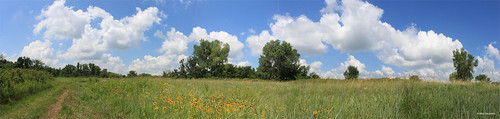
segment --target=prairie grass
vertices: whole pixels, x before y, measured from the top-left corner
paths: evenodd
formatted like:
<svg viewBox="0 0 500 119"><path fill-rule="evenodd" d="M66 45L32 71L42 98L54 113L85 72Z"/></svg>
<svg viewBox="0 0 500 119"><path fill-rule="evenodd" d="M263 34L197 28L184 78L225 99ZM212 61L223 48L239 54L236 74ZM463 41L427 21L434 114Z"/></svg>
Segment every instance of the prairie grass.
<svg viewBox="0 0 500 119"><path fill-rule="evenodd" d="M327 80L321 79L281 82L251 79L180 79L146 78L102 79L94 78L57 78L58 86L65 86L70 91L62 104L62 110L58 113L58 118L500 118L500 87L488 84L478 83L455 83L423 82L403 80L376 79L368 80ZM7 116L11 118L16 118L16 116ZM488 115L480 115L484 112Z"/></svg>

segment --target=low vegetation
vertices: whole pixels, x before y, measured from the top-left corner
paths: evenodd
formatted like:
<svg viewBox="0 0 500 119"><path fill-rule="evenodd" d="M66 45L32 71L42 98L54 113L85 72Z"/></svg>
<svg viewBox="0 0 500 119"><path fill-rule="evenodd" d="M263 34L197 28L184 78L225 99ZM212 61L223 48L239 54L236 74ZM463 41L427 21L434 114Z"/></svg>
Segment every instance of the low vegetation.
<svg viewBox="0 0 500 119"><path fill-rule="evenodd" d="M208 79L191 80L187 79L174 79L137 77L120 79L104 78L58 78L55 82L67 88L69 93L62 105L62 110L58 113L57 118L499 118L500 104L500 87L482 83L461 83L417 82L399 79L344 80L300 80L285 82L251 79L244 80L238 79L228 79L224 80ZM15 118L23 117L10 115L18 112L6 110L8 117ZM492 115L481 115L477 113L496 113ZM0 118L7 118L1 114Z"/></svg>
<svg viewBox="0 0 500 119"><path fill-rule="evenodd" d="M23 97L39 92L52 86L48 82L55 78L49 73L44 71L40 71L29 69L16 69L0 69L0 104L10 103L23 98Z"/></svg>

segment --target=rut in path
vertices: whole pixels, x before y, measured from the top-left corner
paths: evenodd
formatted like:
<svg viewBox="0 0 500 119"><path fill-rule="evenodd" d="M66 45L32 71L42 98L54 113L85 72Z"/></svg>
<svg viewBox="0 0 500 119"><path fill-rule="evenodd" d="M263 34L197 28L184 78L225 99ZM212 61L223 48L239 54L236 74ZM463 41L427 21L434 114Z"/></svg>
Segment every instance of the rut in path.
<svg viewBox="0 0 500 119"><path fill-rule="evenodd" d="M61 105L64 100L64 99L67 95L68 91L66 90L57 98L57 102L54 104L53 104L51 108L48 112L46 119L54 119L59 112L60 112L62 107Z"/></svg>

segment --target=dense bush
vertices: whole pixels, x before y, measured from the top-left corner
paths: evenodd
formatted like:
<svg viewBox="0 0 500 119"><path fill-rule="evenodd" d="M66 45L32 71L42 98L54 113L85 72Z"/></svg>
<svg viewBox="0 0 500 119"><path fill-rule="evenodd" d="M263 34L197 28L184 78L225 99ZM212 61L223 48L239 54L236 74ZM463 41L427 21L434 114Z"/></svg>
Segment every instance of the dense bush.
<svg viewBox="0 0 500 119"><path fill-rule="evenodd" d="M359 75L359 69L358 71L357 67L353 66L348 66L347 70L344 72L344 75L345 79L349 80L352 79L357 79Z"/></svg>
<svg viewBox="0 0 500 119"><path fill-rule="evenodd" d="M54 79L53 75L45 71L40 71L29 69L0 69L0 103L3 104L9 103L20 99L31 94L39 92L52 86L47 82Z"/></svg>
<svg viewBox="0 0 500 119"><path fill-rule="evenodd" d="M409 77L409 80L414 81L420 81L419 77L417 75L413 75Z"/></svg>
<svg viewBox="0 0 500 119"><path fill-rule="evenodd" d="M481 74L475 77L476 82L477 81L486 82L490 82L490 78L488 77L484 74Z"/></svg>

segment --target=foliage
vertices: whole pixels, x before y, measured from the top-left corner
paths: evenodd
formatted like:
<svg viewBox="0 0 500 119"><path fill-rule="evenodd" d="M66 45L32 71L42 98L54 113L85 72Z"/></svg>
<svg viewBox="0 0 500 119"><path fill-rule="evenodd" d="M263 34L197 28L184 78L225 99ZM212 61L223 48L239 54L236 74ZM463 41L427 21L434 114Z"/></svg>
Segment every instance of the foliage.
<svg viewBox="0 0 500 119"><path fill-rule="evenodd" d="M346 72L345 70L344 75L345 79L349 80L352 79L357 79L359 75L359 71L358 71L357 67L353 66L349 65L351 66L348 66Z"/></svg>
<svg viewBox="0 0 500 119"><path fill-rule="evenodd" d="M417 75L413 75L409 77L409 80L414 81L421 81Z"/></svg>
<svg viewBox="0 0 500 119"><path fill-rule="evenodd" d="M137 75L136 71L132 70L131 69L127 75L127 77L137 77Z"/></svg>
<svg viewBox="0 0 500 119"><path fill-rule="evenodd" d="M489 77L488 78L485 74L481 74L475 77L476 82L477 81L486 82L490 82L491 81Z"/></svg>
<svg viewBox="0 0 500 119"><path fill-rule="evenodd" d="M260 78L265 79L277 80L282 81L286 81L295 80L298 75L305 72L308 72L309 68L303 67L300 66L299 61L300 54L288 43L284 41L282 42L278 40L273 40L265 44L263 48L263 52L259 59L259 66L257 69Z"/></svg>
<svg viewBox="0 0 500 119"><path fill-rule="evenodd" d="M56 118L109 118L170 118L193 119L218 118L324 118L387 118L391 119L408 118L426 119L431 118L495 118L499 115L478 115L477 112L489 112L500 109L499 97L500 87L491 85L479 85L468 83L416 82L414 81L388 79L348 80L298 80L286 82L280 82L264 80L235 80L231 79L223 80L210 79L198 80L186 80L136 77L132 79L127 78L115 79L100 79L99 83L88 82L81 82L89 78L57 78L56 82L68 81L72 83L55 85L54 87L62 85L68 89L69 93L62 103L62 110L58 114ZM33 117L32 104L15 108L10 111L4 111L0 109L0 113L6 112L7 117L0 114L0 118L16 118ZM51 107L49 102L45 107Z"/></svg>
<svg viewBox="0 0 500 119"><path fill-rule="evenodd" d="M457 49L454 51L453 52L453 65L455 68L456 72L457 72L455 77L454 78L458 79L453 81L470 81L474 78L473 77L472 73L474 73L474 67L477 67L478 65L478 59L474 60L474 56L473 56L465 51L464 48L459 49L461 50Z"/></svg>
<svg viewBox="0 0 500 119"><path fill-rule="evenodd" d="M0 104L9 103L18 100L42 90L49 88L51 85L46 82L55 78L49 73L44 71L40 71L29 69L22 69L16 68L14 69L0 69Z"/></svg>
<svg viewBox="0 0 500 119"><path fill-rule="evenodd" d="M314 72L312 72L311 74L310 72L310 77L313 79L319 79L320 78L319 75Z"/></svg>
<svg viewBox="0 0 500 119"><path fill-rule="evenodd" d="M152 77L152 75L147 73L141 73L141 74L137 76L141 77Z"/></svg>

